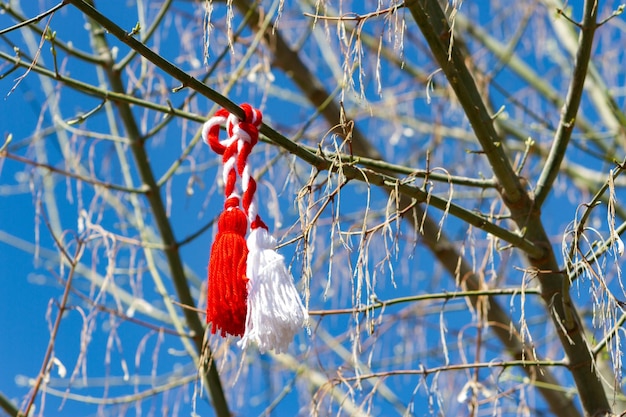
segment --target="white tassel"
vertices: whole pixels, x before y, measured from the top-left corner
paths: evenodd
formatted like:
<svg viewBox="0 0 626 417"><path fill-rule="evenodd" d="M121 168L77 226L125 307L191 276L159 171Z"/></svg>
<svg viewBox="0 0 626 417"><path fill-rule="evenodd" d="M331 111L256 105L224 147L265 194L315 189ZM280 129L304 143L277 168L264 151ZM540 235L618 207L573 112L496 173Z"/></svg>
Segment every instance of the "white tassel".
<svg viewBox="0 0 626 417"><path fill-rule="evenodd" d="M247 261L248 293L246 326L244 335L238 344L244 349L252 342L256 343L261 353L273 349L278 353L286 352L294 336L308 322L308 314L302 303L292 277L285 266L284 257L275 251L276 241L265 228L259 227L251 231L247 239L247 246L249 251Z"/></svg>

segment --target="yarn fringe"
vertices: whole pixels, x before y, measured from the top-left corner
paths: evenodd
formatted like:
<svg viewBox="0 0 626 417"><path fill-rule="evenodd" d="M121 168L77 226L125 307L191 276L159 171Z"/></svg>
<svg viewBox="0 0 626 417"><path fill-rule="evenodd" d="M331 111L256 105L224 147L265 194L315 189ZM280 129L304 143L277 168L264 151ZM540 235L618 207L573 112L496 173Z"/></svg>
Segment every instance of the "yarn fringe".
<svg viewBox="0 0 626 417"><path fill-rule="evenodd" d="M279 353L286 352L294 336L308 321L308 314L301 300L291 275L285 266L284 257L275 251L276 241L265 228L252 229L247 239L247 246L249 251L247 263L248 289L248 313L246 319L245 333L239 345L244 349L253 341L262 353L272 349Z"/></svg>
<svg viewBox="0 0 626 417"><path fill-rule="evenodd" d="M248 254L245 238L247 227L247 219L244 213L238 208L229 208L220 215L218 222L218 232L211 250L209 264L207 296L207 322L212 324L211 333L220 332L221 336L228 334L236 336L244 335L247 310L247 292L246 261Z"/></svg>

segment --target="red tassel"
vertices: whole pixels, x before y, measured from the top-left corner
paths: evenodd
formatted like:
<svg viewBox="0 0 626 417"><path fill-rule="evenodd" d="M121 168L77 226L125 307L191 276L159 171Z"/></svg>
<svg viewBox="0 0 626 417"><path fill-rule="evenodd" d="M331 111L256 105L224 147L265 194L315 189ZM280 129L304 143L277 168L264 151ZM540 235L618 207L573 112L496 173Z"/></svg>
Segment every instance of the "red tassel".
<svg viewBox="0 0 626 417"><path fill-rule="evenodd" d="M218 232L211 250L208 278L207 311L207 323L212 323L211 331L213 335L219 330L222 337L226 334L240 336L244 335L247 310L247 291L246 262L248 253L245 237L248 225L246 216L238 207L238 198L227 199L226 209L220 216L218 223ZM236 200L234 206L232 200Z"/></svg>

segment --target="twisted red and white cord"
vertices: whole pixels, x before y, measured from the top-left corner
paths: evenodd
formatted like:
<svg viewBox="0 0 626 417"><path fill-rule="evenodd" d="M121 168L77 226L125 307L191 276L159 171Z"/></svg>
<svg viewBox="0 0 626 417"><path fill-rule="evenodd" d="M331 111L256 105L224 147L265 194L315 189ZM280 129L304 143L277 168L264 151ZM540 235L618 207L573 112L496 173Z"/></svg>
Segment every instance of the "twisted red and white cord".
<svg viewBox="0 0 626 417"><path fill-rule="evenodd" d="M252 342L256 343L262 353L273 348L279 353L286 351L293 337L308 322L308 314L300 299L291 275L285 265L284 258L275 251L276 241L269 233L267 227L258 214L258 205L256 199L256 182L252 176L248 158L258 139L258 130L262 122L261 112L244 103L245 120L241 119L223 109L217 112L215 116L205 123L202 133L203 140L217 153L223 156L226 205L218 226L218 235L211 255L207 301L207 321L213 324L212 333L218 328L227 333L235 335L243 335L240 345L245 349ZM228 280L222 271L234 271L234 275L240 275L240 257L235 256L233 263L237 263L237 268L227 265L220 265L221 258L213 262L213 251L224 252L222 248L216 245L220 236L222 216L230 211L238 210L239 198L236 192L236 181L237 173L241 179L242 191L241 203L250 228L250 233L246 241L245 260L246 264L244 280L247 284L247 299L246 308L241 310L240 297L235 296L240 308L238 314L233 313L228 298L211 291L228 290L223 283L211 281ZM219 127L225 123L229 138L219 141ZM220 308L225 308L228 314L225 323L219 315ZM245 325L242 330L240 320L243 310L245 315ZM232 226L227 230L238 229L236 235L240 237L240 228ZM237 215L237 226L242 216ZM235 280L237 284L243 280ZM236 247L241 243L237 240Z"/></svg>

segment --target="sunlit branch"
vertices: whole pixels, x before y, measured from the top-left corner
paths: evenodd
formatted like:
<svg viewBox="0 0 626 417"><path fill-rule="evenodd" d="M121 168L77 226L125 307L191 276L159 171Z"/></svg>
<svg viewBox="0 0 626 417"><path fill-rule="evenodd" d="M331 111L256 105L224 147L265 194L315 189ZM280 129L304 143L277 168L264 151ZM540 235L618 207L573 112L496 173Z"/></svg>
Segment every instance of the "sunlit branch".
<svg viewBox="0 0 626 417"><path fill-rule="evenodd" d="M309 381L310 384L317 389L316 396L322 393L321 395L329 395L336 399L341 405L343 411L349 415L355 417L367 417L370 415L356 405L345 391L336 387L328 392L324 389L328 384L328 379L326 375L309 367L304 363L289 355L282 355L272 354L272 358L278 363L290 369Z"/></svg>
<svg viewBox="0 0 626 417"><path fill-rule="evenodd" d="M372 300L372 304L354 308L327 309L321 310L310 310L308 314L316 316L321 316L343 314L356 314L383 308L393 305L398 304L431 300L447 300L458 299L466 297L489 296L511 295L513 296L521 294L522 290L520 288L512 288L508 289L499 289L477 290L436 293L432 293L420 295L402 297L386 300ZM522 291L526 294L531 294L535 295L540 294L539 290L529 288Z"/></svg>
<svg viewBox="0 0 626 417"><path fill-rule="evenodd" d="M35 381L27 403L23 411L20 415L29 416L32 407L44 379L49 372L52 365L52 357L57 335L68 304L69 296L76 271L76 267L82 255L84 248L83 242L77 242L77 246L73 255L66 252L64 245L59 241L59 237L54 235L52 229L50 229L53 238L62 255L70 265L70 267L61 300L58 305L58 312L51 330L48 344L42 362L42 366Z"/></svg>
<svg viewBox="0 0 626 417"><path fill-rule="evenodd" d="M604 183L602 187L598 190L589 203L585 203L586 209L578 222L576 228L575 232L574 242L578 242L580 236L584 231L587 221L590 217L593 209L600 203L605 193L609 188L609 184L621 175L626 169L626 159L613 170L609 174L611 178ZM588 262L593 263L610 247L614 244L614 238L612 235L604 244L593 253L585 256ZM575 251L579 249L573 243L568 253L566 260L569 264L573 260ZM569 279L571 283L585 268L578 268L570 273ZM616 230L619 234L620 227Z"/></svg>
<svg viewBox="0 0 626 417"><path fill-rule="evenodd" d="M162 333L180 337L191 338L194 336L190 334L182 334L174 329L162 326L155 325L151 323L137 318L128 314L122 312L117 309L110 308L102 304L94 302L93 300L74 288L72 288L72 292L86 303L90 305L95 309L115 316L122 320L127 321L136 325L144 327L153 331L156 333ZM134 307L131 305L128 310L132 309Z"/></svg>
<svg viewBox="0 0 626 417"><path fill-rule="evenodd" d="M23 20L19 16L20 22L14 25L4 29L0 30L0 36L5 35L5 34L18 29L32 24L37 23L46 17L54 13L62 8L68 4L66 1L62 1L55 6L40 14L32 18ZM6 11L11 11L10 7L4 3L0 3L0 8Z"/></svg>
<svg viewBox="0 0 626 417"><path fill-rule="evenodd" d="M592 348L594 356L596 356L602 352L610 341L617 336L617 333L623 330L622 328L626 322L626 313L623 313L613 326L597 344ZM623 311L626 306L622 306L622 313Z"/></svg>
<svg viewBox="0 0 626 417"><path fill-rule="evenodd" d="M45 12L31 19L27 19L14 10L9 3L3 2L0 3L0 8L20 22L13 26L0 31L0 36L18 28L19 27L27 26L40 36L44 36L44 31L37 26L33 24L38 22L52 13L68 4L66 1L63 1ZM75 48L61 41L55 40L57 46L69 54L90 63L97 64L103 63L100 59Z"/></svg>
<svg viewBox="0 0 626 417"><path fill-rule="evenodd" d="M123 93L114 92L59 74L55 74L54 71L49 70L37 64L31 66L31 64L23 61L18 57L12 56L0 51L0 58L26 68L30 67L32 71L56 80L72 88L90 95L117 103L120 102L137 105L143 107L163 113L165 118L173 115L201 123L206 121L206 117L178 109L172 106L161 105L156 103Z"/></svg>
<svg viewBox="0 0 626 417"><path fill-rule="evenodd" d="M57 251L39 247L30 242L0 230L0 241L19 250L33 255L37 254L46 264L57 265L62 264L69 267L71 266L65 257L61 257ZM82 263L78 263L75 268L77 273L82 277L89 281L91 285L100 288L104 288L105 292L112 295L122 303L129 307L135 302L136 298L121 287L113 284L104 285L106 279L97 273L88 265ZM157 321L170 324L172 323L170 317L157 306L145 303L147 304L135 305L136 311L149 317Z"/></svg>
<svg viewBox="0 0 626 417"><path fill-rule="evenodd" d="M539 247L519 234L500 227L491 222L486 218L440 197L430 194L420 188L404 183L404 181L368 170L359 170L355 167L348 165L341 165L341 170L348 178L359 179L358 171L364 172L369 183L375 185L382 186L390 190L397 190L402 194L415 199L421 203L429 202L427 203L443 211L447 210L450 214L491 234L511 244L527 253L531 256L540 256L544 251ZM339 169L339 166L331 165L328 169Z"/></svg>
<svg viewBox="0 0 626 417"><path fill-rule="evenodd" d="M506 200L512 203L518 204L527 198L526 193L510 163L494 126L493 117L488 111L478 90L476 84L465 63L464 58L458 47L454 47L453 34L448 24L447 19L437 1L413 1L406 4L425 38L431 50L464 109L467 117L502 189Z"/></svg>
<svg viewBox="0 0 626 417"><path fill-rule="evenodd" d="M355 368L359 369L366 374L372 373L371 363L364 363L353 356L349 349L346 348L344 344L333 335L329 334L327 330L323 328L318 328L317 332L317 336L343 360L347 363L354 362L356 359ZM395 408L400 415L407 415L409 408L387 384L385 381L379 380L367 380L370 386Z"/></svg>
<svg viewBox="0 0 626 417"><path fill-rule="evenodd" d="M512 71L526 82L529 86L535 90L553 106L557 108L563 107L564 101L558 91L552 86L538 73L518 56L514 53L508 57L507 64L507 69ZM457 25L478 41L499 59L506 59L505 50L505 46L479 26L471 24L462 14L458 14L456 20ZM600 138L589 120L582 113L577 115L575 122L577 128L584 133L586 138L588 138L605 153L609 152L608 148ZM532 118L539 118L529 109L525 110ZM499 88L499 84L492 82L495 88ZM503 123L499 120L497 120L498 125ZM544 119L540 123L547 123ZM510 101L515 102L512 96Z"/></svg>
<svg viewBox="0 0 626 417"><path fill-rule="evenodd" d="M597 262L603 254L604 254L617 243L615 236L611 236L603 242L599 243L598 247L589 251L585 256L584 260L579 264L575 265L575 267L568 276L568 279L572 282L580 276L585 271L587 267ZM614 230L618 236L623 236L626 232L626 221Z"/></svg>
<svg viewBox="0 0 626 417"><path fill-rule="evenodd" d="M189 87L203 95L214 102L243 118L245 114L239 106L230 100L200 81L186 73L163 57L149 48L143 43L133 37L131 33L126 31L109 19L103 15L89 4L83 0L66 0L72 4L88 16L96 21L121 41L125 43L138 53L164 71L182 83L174 90L178 91L183 88Z"/></svg>
<svg viewBox="0 0 626 417"><path fill-rule="evenodd" d="M261 40L258 34L252 44L248 49L245 56L240 60L237 67L230 76L230 80L220 93L225 96L229 93L232 88L236 85L237 81L242 75L244 70L250 59L255 52ZM168 181L174 174L193 149L200 139L200 131L198 131L194 137L176 160L171 165L165 173L158 179L157 183L160 187ZM268 27L276 10L270 10L267 15L264 22L260 23L262 27ZM248 23L248 19L252 16L248 13L235 34L238 36ZM219 61L212 64L209 74L217 68ZM223 52L218 59L221 60L226 54L229 48L225 48ZM208 114L212 114L218 109L214 105ZM195 90L189 96L188 100L198 92ZM274 7L278 8L278 3L274 2Z"/></svg>
<svg viewBox="0 0 626 417"><path fill-rule="evenodd" d="M387 16L395 12L399 9L404 7L404 3L396 4L390 7L365 14L349 13L344 14L340 16L333 16L312 14L307 12L303 13L306 17L312 18L316 20L341 21L355 21L359 23L372 18L383 16Z"/></svg>
<svg viewBox="0 0 626 417"><path fill-rule="evenodd" d="M51 172L80 181L91 184L98 187L102 187L107 189L131 193L142 194L148 191L145 187L137 189L132 188L97 180L92 177L88 177L75 173L57 168L48 164L41 163L21 156L4 151L0 151L0 156L17 161L24 164L39 168L42 168Z"/></svg>
<svg viewBox="0 0 626 417"><path fill-rule="evenodd" d="M173 0L166 0L160 7L159 11L148 28L141 30L141 38L143 43L146 43L152 36L161 23L166 14L170 9ZM114 71L120 71L124 69L132 60L136 56L137 52L133 49L131 49L126 56L121 59L114 67Z"/></svg>
<svg viewBox="0 0 626 417"><path fill-rule="evenodd" d="M365 167L383 171L407 175L407 180L413 178L426 178L430 180L485 189L486 188L496 188L497 184L493 179L472 178L463 176L449 175L443 174L432 170L416 169L402 165L395 164L382 160L378 160L360 156L341 153L328 152L324 150L324 156L330 160L335 160L339 159L345 163L351 163ZM303 147L313 153L316 152L316 148L304 146Z"/></svg>
<svg viewBox="0 0 626 417"><path fill-rule="evenodd" d="M551 360L542 360L538 361L528 360L511 360L507 361L499 360L494 360L489 362L475 363L452 364L429 368L423 367L420 369L411 369L384 371L369 374L365 374L352 377L346 377L336 378L333 380L336 384L342 381L356 381L374 378L385 378L393 376L420 375L426 376L445 372L472 369L491 369L496 368L500 369L510 367L526 367L530 366L537 367L552 367L556 366L567 367L570 365L565 361Z"/></svg>
<svg viewBox="0 0 626 417"><path fill-rule="evenodd" d="M228 55L231 49L227 46L222 49L222 50L218 56L213 60L205 75L199 80L204 83L217 70L219 66ZM144 135L145 139L151 137L163 128L173 120L172 118L168 118L157 124ZM251 14L247 13L243 18L242 22L233 35L233 42L236 42L248 23ZM183 161L180 158L173 163L170 169L159 179L158 184L161 185L165 182L164 178L168 177L169 172L175 172ZM181 111L199 92L192 90L185 98L184 102L178 107ZM196 141L193 141L182 151L181 156L188 155L195 145ZM193 117L198 117L195 113Z"/></svg>
<svg viewBox="0 0 626 417"><path fill-rule="evenodd" d="M591 56L594 36L597 26L596 22L598 5L595 0L585 0L584 11L579 40L579 45L571 80L559 124L555 134L552 147L545 163L544 168L538 180L535 192L535 203L538 207L542 206L545 200L552 189L552 185L556 179L570 139L575 126L575 122L583 93L584 85Z"/></svg>
<svg viewBox="0 0 626 417"><path fill-rule="evenodd" d="M89 404L108 405L136 403L134 402L145 400L156 395L191 383L197 380L198 376L196 373L192 375L180 376L173 377L165 383L133 394L118 396L119 397L100 398L90 395L82 395L70 392L66 390L58 390L54 388L46 387L44 392L58 397Z"/></svg>

